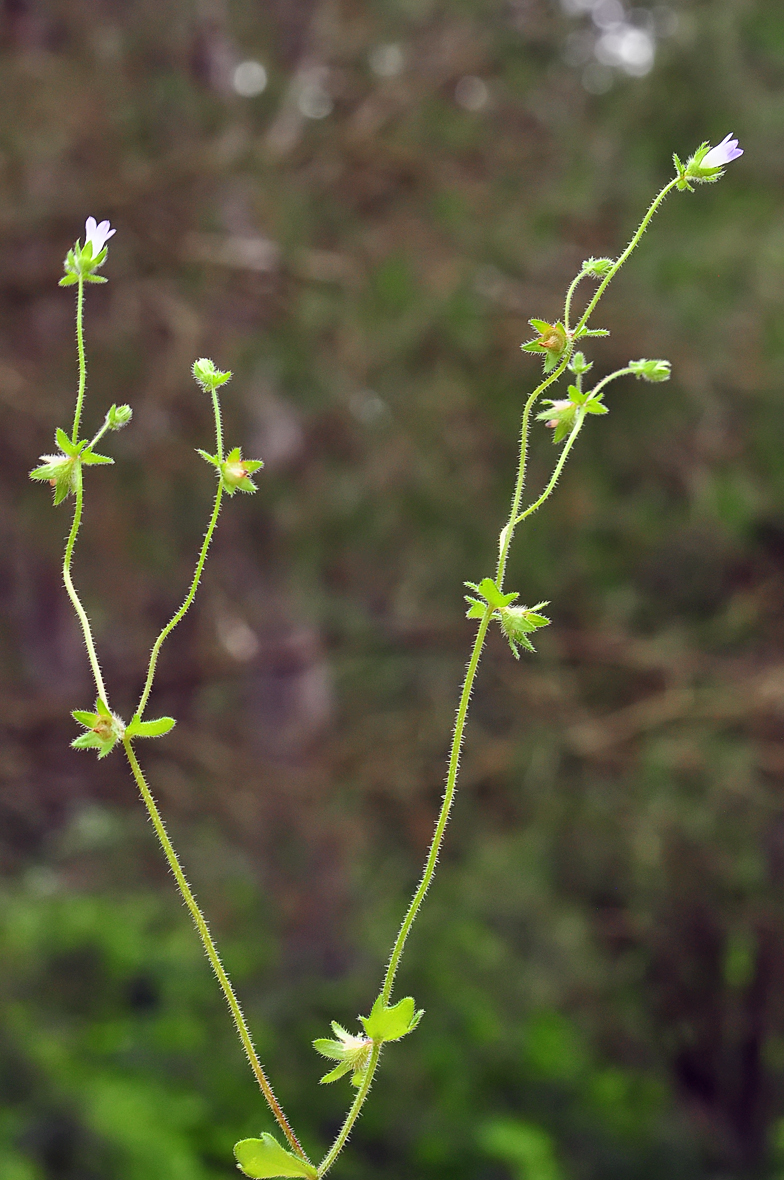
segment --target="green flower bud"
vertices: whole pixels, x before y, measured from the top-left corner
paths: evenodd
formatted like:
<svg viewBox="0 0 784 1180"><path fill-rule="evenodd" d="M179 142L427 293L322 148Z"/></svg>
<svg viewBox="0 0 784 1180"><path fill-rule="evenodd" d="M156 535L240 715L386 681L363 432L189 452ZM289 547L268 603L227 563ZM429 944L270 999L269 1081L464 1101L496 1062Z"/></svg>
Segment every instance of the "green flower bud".
<svg viewBox="0 0 784 1180"><path fill-rule="evenodd" d="M669 361L663 360L651 360L642 359L635 361L630 361L628 367L637 378L652 382L661 382L669 380L671 375L671 366Z"/></svg>
<svg viewBox="0 0 784 1180"><path fill-rule="evenodd" d="M114 403L108 411L106 416L108 428L113 431L120 430L131 421L133 411L129 405L125 404L118 406Z"/></svg>
<svg viewBox="0 0 784 1180"><path fill-rule="evenodd" d="M608 258L597 258L591 257L582 263L582 273L588 276L598 278L602 278L606 276L612 268L614 264L613 260Z"/></svg>
<svg viewBox="0 0 784 1180"><path fill-rule="evenodd" d="M230 371L218 370L210 358L199 358L193 363L192 370L194 378L206 393L216 389L230 380L232 375Z"/></svg>

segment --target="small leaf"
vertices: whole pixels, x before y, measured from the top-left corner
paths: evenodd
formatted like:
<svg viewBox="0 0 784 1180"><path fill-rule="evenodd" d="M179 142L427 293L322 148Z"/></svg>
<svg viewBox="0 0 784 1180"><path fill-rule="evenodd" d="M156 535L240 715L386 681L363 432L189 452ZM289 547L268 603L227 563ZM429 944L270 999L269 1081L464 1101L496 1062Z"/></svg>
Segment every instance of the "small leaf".
<svg viewBox="0 0 784 1180"><path fill-rule="evenodd" d="M74 284L78 282L78 276L74 274L68 274L59 280L58 286L65 287Z"/></svg>
<svg viewBox="0 0 784 1180"><path fill-rule="evenodd" d="M92 712L77 710L73 710L72 715L77 722L87 728L92 729L98 721L98 714Z"/></svg>
<svg viewBox="0 0 784 1180"><path fill-rule="evenodd" d="M113 718L111 712L105 702L99 697L96 700L96 712L105 718L109 719Z"/></svg>
<svg viewBox="0 0 784 1180"><path fill-rule="evenodd" d="M506 606L517 598L518 594L514 593L510 594L503 594L498 588L493 580L487 577L482 580L477 588L478 592L485 598L489 605L497 608L501 608Z"/></svg>
<svg viewBox="0 0 784 1180"><path fill-rule="evenodd" d="M100 737L96 734L88 731L75 739L71 742L71 747L75 749L90 748L95 748L102 749L104 743Z"/></svg>
<svg viewBox="0 0 784 1180"><path fill-rule="evenodd" d="M465 618L483 618L487 609L487 605L476 599L466 596L466 601L470 604Z"/></svg>
<svg viewBox="0 0 784 1180"><path fill-rule="evenodd" d="M207 462L219 468L220 466L220 462L217 455L211 455L202 449L200 448L196 448L196 452Z"/></svg>
<svg viewBox="0 0 784 1180"><path fill-rule="evenodd" d="M397 1040L408 1034L421 1018L422 1012L415 1014L414 997L406 997L391 1007L385 1006L382 996L378 996L368 1017L359 1017L369 1038L376 1042L383 1042Z"/></svg>
<svg viewBox="0 0 784 1180"><path fill-rule="evenodd" d="M94 453L88 447L81 456L81 460L85 465L108 464L114 464L114 459L100 454Z"/></svg>
<svg viewBox="0 0 784 1180"><path fill-rule="evenodd" d="M552 330L552 325L547 322L532 317L528 322L533 328L541 334L546 334Z"/></svg>
<svg viewBox="0 0 784 1180"><path fill-rule="evenodd" d="M126 730L126 735L130 737L147 738L155 738L165 735L176 725L175 718L167 717L146 721L141 721L135 715L131 720Z"/></svg>
<svg viewBox="0 0 784 1180"><path fill-rule="evenodd" d="M353 1069L352 1063L344 1059L333 1069L319 1079L319 1084L329 1084L339 1080ZM356 1085L360 1082L352 1080Z"/></svg>
<svg viewBox="0 0 784 1180"><path fill-rule="evenodd" d="M72 457L78 455L80 448L79 444L73 444L70 438L62 429L58 427L55 436L57 444L65 454Z"/></svg>
<svg viewBox="0 0 784 1180"><path fill-rule="evenodd" d="M245 1139L234 1145L234 1152L239 1168L252 1180L269 1180L280 1177L306 1177L310 1180L316 1180L318 1173L315 1167L284 1149L272 1135L265 1133L258 1139Z"/></svg>

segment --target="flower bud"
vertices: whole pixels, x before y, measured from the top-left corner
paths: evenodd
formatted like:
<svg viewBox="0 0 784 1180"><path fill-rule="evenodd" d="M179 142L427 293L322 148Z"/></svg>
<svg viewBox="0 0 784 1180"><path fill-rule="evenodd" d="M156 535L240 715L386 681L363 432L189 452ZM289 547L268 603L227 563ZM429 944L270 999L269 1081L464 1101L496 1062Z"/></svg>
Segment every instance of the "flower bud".
<svg viewBox="0 0 784 1180"><path fill-rule="evenodd" d="M669 380L671 375L671 366L668 360L651 360L641 359L636 361L630 361L628 368L637 378L652 382L661 382Z"/></svg>
<svg viewBox="0 0 784 1180"><path fill-rule="evenodd" d="M232 375L230 371L218 370L210 358L199 358L193 363L192 370L194 378L206 393L216 389L230 380Z"/></svg>
<svg viewBox="0 0 784 1180"><path fill-rule="evenodd" d="M608 258L597 258L591 257L582 263L582 273L588 276L598 278L602 278L606 276L612 268L614 264L613 260Z"/></svg>
<svg viewBox="0 0 784 1180"><path fill-rule="evenodd" d="M114 403L110 408L106 416L108 428L113 431L120 430L131 421L133 411L129 405L125 404L118 406Z"/></svg>

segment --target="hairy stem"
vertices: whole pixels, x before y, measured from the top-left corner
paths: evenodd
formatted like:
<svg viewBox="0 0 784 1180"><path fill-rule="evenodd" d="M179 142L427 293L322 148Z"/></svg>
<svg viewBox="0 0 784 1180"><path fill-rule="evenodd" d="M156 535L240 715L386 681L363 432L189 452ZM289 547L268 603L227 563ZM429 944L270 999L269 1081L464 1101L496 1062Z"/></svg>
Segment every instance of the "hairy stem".
<svg viewBox="0 0 784 1180"><path fill-rule="evenodd" d="M571 303L577 287L581 280L586 277L584 271L580 271L572 281L566 293L564 308L564 327L568 335L569 332L569 323L571 308Z"/></svg>
<svg viewBox="0 0 784 1180"><path fill-rule="evenodd" d="M332 1146L318 1168L319 1177L323 1177L329 1171L348 1140L351 1131L360 1113L369 1092L379 1061L381 1049L381 1044L374 1043L369 1064L351 1107L337 1136Z"/></svg>
<svg viewBox="0 0 784 1180"><path fill-rule="evenodd" d="M77 460L76 475L75 508L71 527L66 544L63 563L63 580L69 597L81 625L88 656L98 696L108 709L108 701L89 620L74 585L71 574L72 561L75 545L81 522L83 507L83 488L81 467Z"/></svg>
<svg viewBox="0 0 784 1180"><path fill-rule="evenodd" d="M150 696L160 651L165 640L186 614L193 602L200 582L208 551L217 523L223 495L223 484L220 480L216 491L213 510L203 541L190 587L182 604L159 634L151 651L145 683L135 715L141 719ZM215 422L216 448L219 459L223 459L222 425L220 405L216 390L212 389L212 398Z"/></svg>
<svg viewBox="0 0 784 1180"><path fill-rule="evenodd" d="M74 413L72 433L72 441L74 445L78 442L79 430L86 385L86 362L83 331L84 280L80 273L78 281L76 319L76 331L78 358L79 373L77 397Z"/></svg>
<svg viewBox="0 0 784 1180"><path fill-rule="evenodd" d="M231 1013L244 1049L260 1088L273 1114L290 1145L301 1159L310 1162L293 1131L272 1089L257 1055L244 1017L229 978L224 968L204 917L185 876L158 809L157 805L147 784L129 739L124 737L123 744L135 780L169 865L184 901L192 917L204 949L222 990Z"/></svg>
<svg viewBox="0 0 784 1180"><path fill-rule="evenodd" d="M408 908L392 951L381 992L384 1004L388 1004L394 980L408 935L433 877L455 793L459 768L459 762L471 694L493 609L489 606L479 624L466 672L458 706L449 759L446 785L442 803L421 879Z"/></svg>
<svg viewBox="0 0 784 1180"><path fill-rule="evenodd" d="M678 178L675 177L662 189L652 202L630 242L603 279L588 304L574 330L576 335L586 325L607 287L639 243L652 217L666 197L677 186Z"/></svg>
<svg viewBox="0 0 784 1180"><path fill-rule="evenodd" d="M568 363L571 353L568 347L557 368L542 381L529 397L525 405L522 418L518 468L508 523L499 535L499 554L496 572L496 585L502 589L508 555L524 490L531 413L536 402L543 392L562 375Z"/></svg>
<svg viewBox="0 0 784 1180"><path fill-rule="evenodd" d="M578 412L571 432L562 450L550 480L539 498L530 505L516 517L514 524L516 526L535 512L547 500L554 490L570 452L584 422L586 414L585 408L581 408Z"/></svg>

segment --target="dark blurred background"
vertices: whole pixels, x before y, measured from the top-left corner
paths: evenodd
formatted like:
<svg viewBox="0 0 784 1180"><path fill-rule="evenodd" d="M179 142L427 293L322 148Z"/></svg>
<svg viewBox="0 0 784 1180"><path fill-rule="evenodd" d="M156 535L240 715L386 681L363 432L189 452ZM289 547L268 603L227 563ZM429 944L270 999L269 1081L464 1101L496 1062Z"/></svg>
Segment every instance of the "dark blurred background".
<svg viewBox="0 0 784 1180"><path fill-rule="evenodd" d="M678 153L734 131L747 151L719 186L671 196L595 320L613 331L592 350L598 375L642 355L672 360L671 384L612 386L609 418L590 420L554 498L515 544L508 582L528 602L549 598L553 624L519 665L495 633L480 671L456 809L437 881L410 942L398 986L428 1011L417 1035L392 1048L339 1171L349 1180L683 1180L784 1176L784 407L779 374L784 358L784 8L779 0L673 0L648 7L610 0L4 0L0 5L0 419L4 444L0 481L0 870L0 1175L3 1180L216 1180L233 1176L233 1140L273 1129L122 760L71 751L71 709L93 705L87 662L59 573L69 514L26 474L72 414L75 383L73 292L57 289L63 256L90 214L114 223L105 287L88 288L89 430L113 400L134 405L134 423L110 443L118 464L91 472L75 576L94 620L113 705L127 716L140 689L152 638L183 596L207 518L214 479L193 448L210 445L210 408L188 373L199 354L234 372L225 400L228 442L265 461L257 495L227 502L197 605L165 647L152 710L179 718L173 735L139 752L222 949L280 1097L313 1154L327 1143L351 1097L348 1083L318 1088L325 1065L309 1042L368 1009L434 824L459 681L474 628L464 618L462 581L490 573L514 475L519 414L540 367L519 351L529 316L557 316L565 286L586 255L618 254ZM540 487L556 456L547 430L536 428L529 486Z"/></svg>

